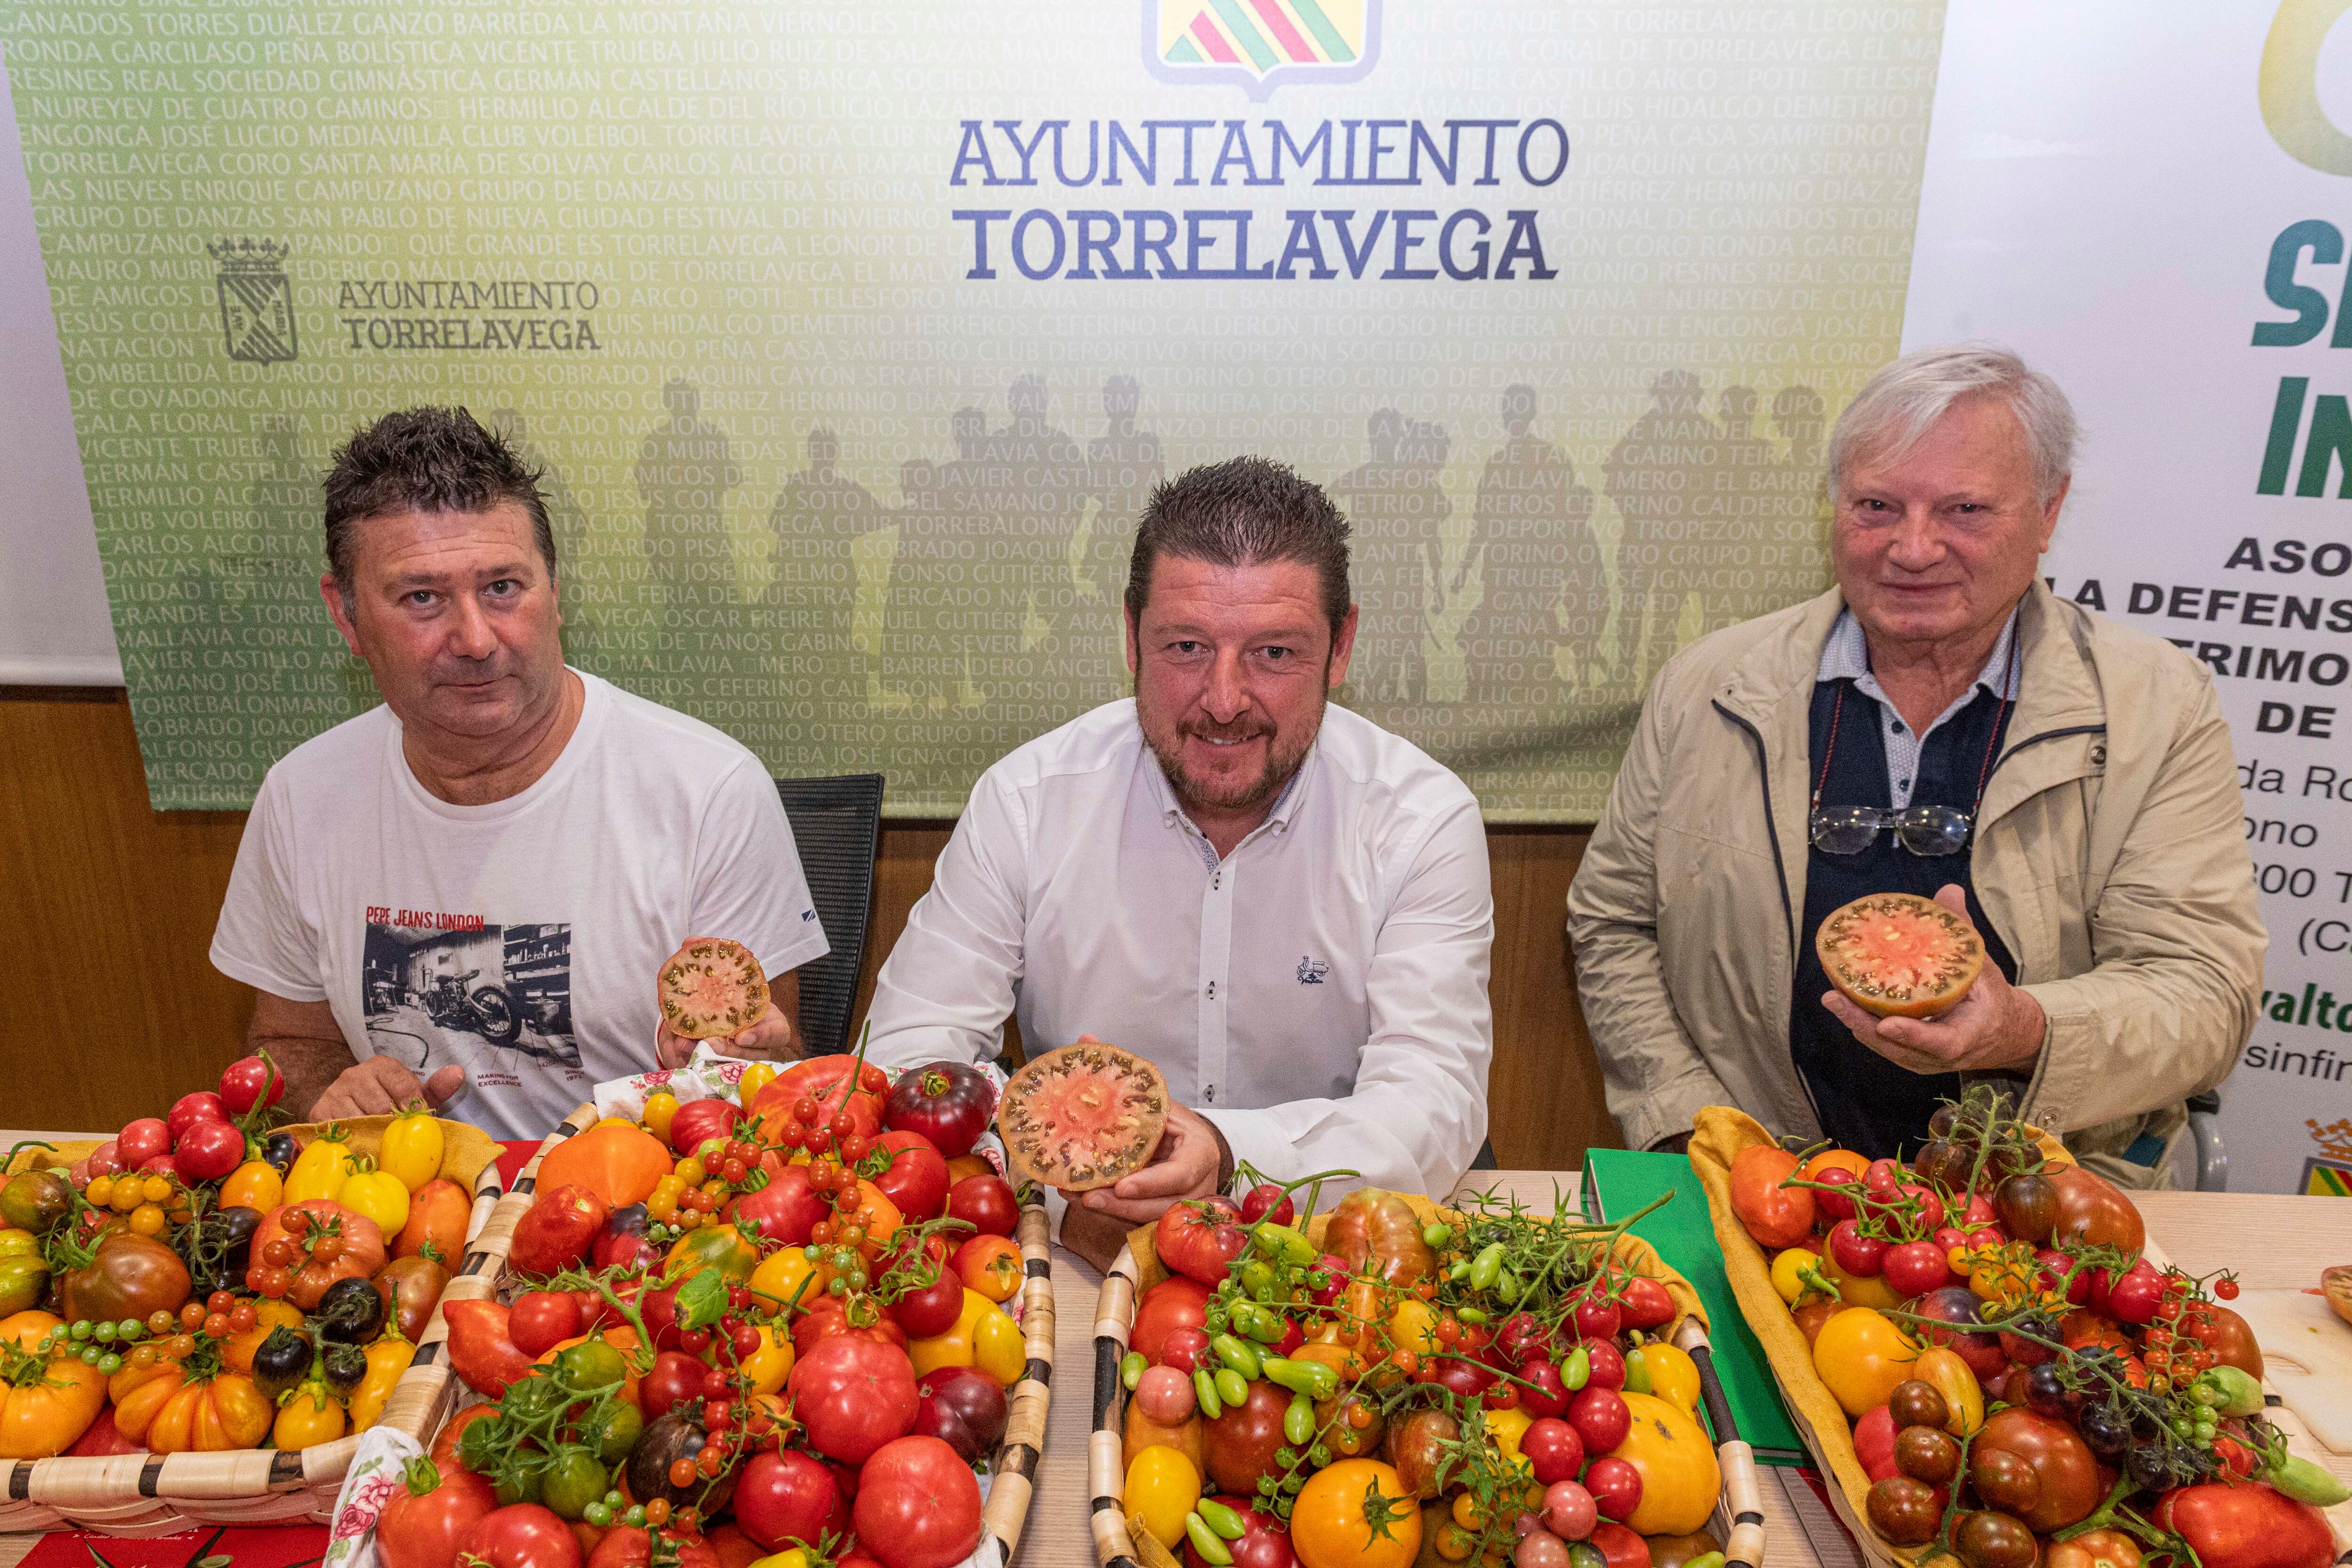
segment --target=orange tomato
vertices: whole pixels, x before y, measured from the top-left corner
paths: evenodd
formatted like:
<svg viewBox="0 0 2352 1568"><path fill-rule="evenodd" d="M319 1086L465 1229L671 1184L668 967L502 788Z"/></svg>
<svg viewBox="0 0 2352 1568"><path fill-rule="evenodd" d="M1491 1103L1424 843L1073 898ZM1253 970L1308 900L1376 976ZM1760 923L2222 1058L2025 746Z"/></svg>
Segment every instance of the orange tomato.
<svg viewBox="0 0 2352 1568"><path fill-rule="evenodd" d="M1804 1181L1819 1181L1822 1171L1841 1167L1858 1179L1869 1169L1870 1162L1855 1152L1832 1146L1807 1159L1797 1173Z"/></svg>
<svg viewBox="0 0 2352 1568"><path fill-rule="evenodd" d="M892 1200L872 1183L860 1179L857 1183L860 1201L857 1209L848 1216L849 1223L862 1226L867 1234L857 1250L869 1260L878 1258L887 1248L887 1243L902 1223L903 1216Z"/></svg>
<svg viewBox="0 0 2352 1568"><path fill-rule="evenodd" d="M1423 1531L1421 1510L1393 1468L1373 1459L1342 1459L1311 1475L1297 1498L1290 1523L1291 1543L1304 1568L1408 1568L1415 1562Z"/></svg>
<svg viewBox="0 0 2352 1568"><path fill-rule="evenodd" d="M567 1184L580 1184L596 1194L610 1209L645 1201L658 1181L673 1169L673 1156L660 1140L633 1125L613 1120L555 1145L543 1156L538 1176L539 1190L546 1191Z"/></svg>
<svg viewBox="0 0 2352 1568"><path fill-rule="evenodd" d="M982 1156L967 1153L948 1160L950 1184L971 1175L996 1175L996 1172Z"/></svg>
<svg viewBox="0 0 2352 1568"><path fill-rule="evenodd" d="M1010 1238L994 1236L975 1237L958 1249L954 1258L955 1270L965 1287L998 1303L1008 1300L1020 1289L1024 1277L1024 1266L1018 1247Z"/></svg>
<svg viewBox="0 0 2352 1568"><path fill-rule="evenodd" d="M18 1387L0 1383L0 1458L42 1458L62 1454L83 1436L107 1402L109 1380L70 1352L50 1361L38 1377ZM28 1310L0 1319L0 1340L12 1344L19 1354L29 1355L62 1321L48 1312Z"/></svg>
<svg viewBox="0 0 2352 1568"><path fill-rule="evenodd" d="M446 1179L436 1178L412 1192L408 1217L393 1247L394 1257L418 1256L428 1242L434 1247L441 1261L455 1270L462 1258L473 1200L462 1188Z"/></svg>

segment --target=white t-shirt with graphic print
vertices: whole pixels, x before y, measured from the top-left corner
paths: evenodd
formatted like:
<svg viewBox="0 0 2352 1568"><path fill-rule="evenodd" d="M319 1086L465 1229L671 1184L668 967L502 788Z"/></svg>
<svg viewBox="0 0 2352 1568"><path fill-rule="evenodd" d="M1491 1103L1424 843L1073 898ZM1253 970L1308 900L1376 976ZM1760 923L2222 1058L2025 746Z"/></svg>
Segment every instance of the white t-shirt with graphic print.
<svg viewBox="0 0 2352 1568"><path fill-rule="evenodd" d="M444 1112L508 1139L543 1136L588 1097L592 1086L654 1065L656 966L690 936L722 936L748 945L773 977L828 952L774 784L751 752L714 728L583 674L587 697L577 728L551 770L519 795L487 805L452 805L428 794L404 762L399 721L382 705L299 746L270 769L246 828L210 954L222 973L291 1001L328 1001L354 1055L391 1054L422 1078L452 1062L467 1068L468 1087Z"/></svg>

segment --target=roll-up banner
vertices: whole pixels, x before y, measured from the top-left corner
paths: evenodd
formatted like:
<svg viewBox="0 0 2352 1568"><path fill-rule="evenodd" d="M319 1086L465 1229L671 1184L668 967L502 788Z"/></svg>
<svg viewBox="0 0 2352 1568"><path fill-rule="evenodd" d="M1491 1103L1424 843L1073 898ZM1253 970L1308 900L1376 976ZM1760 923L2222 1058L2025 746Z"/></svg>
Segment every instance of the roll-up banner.
<svg viewBox="0 0 2352 1568"><path fill-rule="evenodd" d="M1679 643L1811 593L1825 581L1816 473L1826 420L1896 347L1942 9L1934 4L1150 0L847 6L789 0L226 1L12 0L0 20L126 678L155 806L241 807L277 755L376 699L320 610L319 474L356 424L417 402L464 403L546 468L572 661L737 734L781 774L884 771L895 816L953 814L983 768L1011 747L1128 689L1118 611L1135 517L1153 484L1198 462L1260 452L1323 482L1354 521L1362 632L1344 700L1460 770L1497 820L1589 820L1598 812L1647 678Z"/></svg>
<svg viewBox="0 0 2352 1568"><path fill-rule="evenodd" d="M2228 5L2093 0L2055 11L2027 0L1959 0L1949 7L1905 331L1906 346L1981 335L2006 341L2060 380L2084 423L2074 487L2044 565L2056 592L2178 644L2210 667L2237 742L2244 819L2272 942L2259 1022L2223 1096L2222 1124L2233 1188L2347 1194L2352 1185L2352 305L2345 243L2352 226L2352 31L2346 0Z"/></svg>

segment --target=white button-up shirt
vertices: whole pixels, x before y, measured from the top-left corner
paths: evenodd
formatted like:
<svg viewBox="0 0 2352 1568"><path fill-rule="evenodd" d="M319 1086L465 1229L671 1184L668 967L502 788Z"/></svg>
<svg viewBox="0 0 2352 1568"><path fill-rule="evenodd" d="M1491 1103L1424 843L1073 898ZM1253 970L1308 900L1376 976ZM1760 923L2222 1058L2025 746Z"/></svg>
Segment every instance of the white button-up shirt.
<svg viewBox="0 0 2352 1568"><path fill-rule="evenodd" d="M1013 752L983 775L880 975L871 1012L870 1060L891 1067L993 1058L1012 1012L1033 1055L1090 1033L1153 1060L1176 1097L1216 1123L1237 1159L1280 1181L1335 1168L1358 1171L1364 1184L1441 1194L1452 1189L1484 1141L1493 1025L1487 991L1494 917L1485 832L1475 800L1459 778L1409 742L1337 706L1328 708L1317 744L1265 821L1221 859L1181 808L1140 731L1131 700L1103 707Z"/></svg>

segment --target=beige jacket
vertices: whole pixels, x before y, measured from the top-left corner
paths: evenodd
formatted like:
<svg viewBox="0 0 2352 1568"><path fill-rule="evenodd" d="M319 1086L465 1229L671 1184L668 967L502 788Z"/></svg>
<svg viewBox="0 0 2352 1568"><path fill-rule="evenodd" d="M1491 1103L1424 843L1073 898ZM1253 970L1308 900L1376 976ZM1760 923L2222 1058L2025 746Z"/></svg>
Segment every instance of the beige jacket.
<svg viewBox="0 0 2352 1568"><path fill-rule="evenodd" d="M2022 689L1981 805L1971 868L1976 893L2049 1022L2023 1110L2111 1174L2145 1184L2161 1174L2112 1159L2144 1131L2168 1140L2181 1124L2183 1098L2221 1084L2254 1023L2267 938L2257 908L2231 737L2205 668L2173 646L2058 600L2039 581L2021 603ZM1696 1110L1717 1102L1744 1109L1778 1132L1819 1135L1814 1112L1790 1055L1788 1029L1807 869L1810 710L1820 654L1843 601L1835 588L1811 601L1704 637L1660 671L1567 900L1581 1004L1606 1076L1609 1108L1634 1149L1690 1128Z"/></svg>

